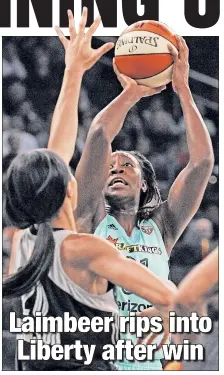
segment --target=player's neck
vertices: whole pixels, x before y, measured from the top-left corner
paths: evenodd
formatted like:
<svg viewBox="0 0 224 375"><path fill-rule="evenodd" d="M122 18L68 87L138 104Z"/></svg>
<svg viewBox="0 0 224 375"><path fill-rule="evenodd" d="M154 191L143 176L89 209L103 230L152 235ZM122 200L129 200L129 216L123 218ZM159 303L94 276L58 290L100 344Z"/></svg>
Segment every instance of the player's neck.
<svg viewBox="0 0 224 375"><path fill-rule="evenodd" d="M135 226L136 226L137 214L138 213L131 213L127 211L123 212L122 211L120 212L114 213L113 215L119 223L124 229L128 236L130 237Z"/></svg>
<svg viewBox="0 0 224 375"><path fill-rule="evenodd" d="M110 207L109 211L108 213L116 218L116 219L119 223L125 230L129 237L131 234L133 229L136 225L138 209L138 206L139 202L137 202L134 198L130 199L130 197L107 197L109 198L107 201Z"/></svg>
<svg viewBox="0 0 224 375"><path fill-rule="evenodd" d="M76 232L76 226L73 213L72 207L70 202L65 200L63 205L57 217L52 223L52 227L55 228L62 228L66 230L70 230Z"/></svg>
<svg viewBox="0 0 224 375"><path fill-rule="evenodd" d="M107 202L109 204L110 208L108 213L116 218L116 219L119 223L125 230L129 237L131 234L133 229L136 225L139 202L137 199L128 197L110 197L112 196L108 197Z"/></svg>

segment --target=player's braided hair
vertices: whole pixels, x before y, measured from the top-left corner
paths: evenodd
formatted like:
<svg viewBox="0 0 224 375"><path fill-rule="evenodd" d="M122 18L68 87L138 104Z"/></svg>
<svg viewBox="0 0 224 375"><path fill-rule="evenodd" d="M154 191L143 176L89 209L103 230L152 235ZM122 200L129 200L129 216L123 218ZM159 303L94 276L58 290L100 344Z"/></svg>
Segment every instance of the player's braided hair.
<svg viewBox="0 0 224 375"><path fill-rule="evenodd" d="M14 226L20 229L25 229L33 225L38 224L38 230L34 248L28 263L12 276L6 279L3 284L3 297L17 297L29 292L32 287L46 276L53 261L55 243L51 226L51 220L56 216L64 201L66 194L67 186L69 179L69 172L67 166L59 156L53 152L46 150L36 150L31 152L22 154L16 157L11 164L7 173L6 191L6 195L4 207L5 211L6 219L9 225Z"/></svg>
<svg viewBox="0 0 224 375"><path fill-rule="evenodd" d="M138 215L138 219L141 220L145 219L149 219L154 209L158 207L162 202L160 193L156 179L156 175L152 165L148 159L138 151L128 151L128 153L134 156L137 160L139 162L142 173L142 178L146 181L147 189L144 193L141 189L140 197ZM151 205L152 201L156 203Z"/></svg>

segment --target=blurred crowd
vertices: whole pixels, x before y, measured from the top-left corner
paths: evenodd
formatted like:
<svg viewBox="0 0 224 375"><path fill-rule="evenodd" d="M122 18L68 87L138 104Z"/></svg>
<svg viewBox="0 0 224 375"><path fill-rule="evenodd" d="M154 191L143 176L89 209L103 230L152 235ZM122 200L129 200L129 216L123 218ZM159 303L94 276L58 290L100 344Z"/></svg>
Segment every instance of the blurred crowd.
<svg viewBox="0 0 224 375"><path fill-rule="evenodd" d="M47 146L50 125L53 112L61 86L64 66L64 52L56 37L8 37L3 39L3 195L6 172L13 158L19 153L37 148ZM151 161L155 169L162 197L166 199L171 185L177 175L186 165L189 157L186 143L185 126L178 98L173 92L170 84L166 91L154 97L143 99L128 113L123 129L114 141L112 149L133 150L139 150ZM215 166L200 209L175 247L171 259L171 278L177 285L185 274L209 252L216 246L218 239L218 115L217 111L206 106L206 98L217 98L217 90L192 82L197 100L197 104L208 128L213 143L215 154ZM85 75L81 91L79 107L79 130L75 153L70 165L75 168L82 152L89 127L95 115L120 93L121 88L114 74L111 63L113 52L109 52L107 56L103 58ZM201 38L201 39L186 38L190 49L190 62L191 68L218 78L218 39ZM3 264L6 271L10 251L13 228L6 228L3 217L4 234L3 239ZM211 60L209 65L205 67L202 60L205 53L212 46L210 53ZM93 42L96 48L102 44L102 40L95 38ZM198 46L199 42L204 47L200 50Z"/></svg>

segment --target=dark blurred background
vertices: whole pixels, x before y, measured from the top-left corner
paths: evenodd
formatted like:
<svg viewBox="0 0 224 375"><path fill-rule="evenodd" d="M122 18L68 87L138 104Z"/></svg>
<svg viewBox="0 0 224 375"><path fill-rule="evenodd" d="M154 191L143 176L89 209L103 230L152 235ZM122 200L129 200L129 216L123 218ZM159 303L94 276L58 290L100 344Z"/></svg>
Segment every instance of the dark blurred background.
<svg viewBox="0 0 224 375"><path fill-rule="evenodd" d="M53 112L61 86L64 67L64 51L56 37L3 37L3 199L4 197L4 183L7 170L12 160L18 153L47 146L50 125ZM177 285L194 265L216 247L218 240L218 144L219 140L218 129L218 97L219 41L218 37L185 37L190 51L190 85L196 102L208 128L213 144L215 155L215 165L200 209L173 250L170 262L171 266L170 277ZM155 169L163 200L166 199L170 187L175 178L188 162L188 152L186 142L185 127L178 98L172 91L172 86L168 85L167 90L161 94L151 98L142 99L128 114L123 128L113 143L113 150L119 149L126 150L139 150L151 161ZM74 170L81 155L84 146L87 133L94 116L121 92L121 88L112 69L113 50L99 61L84 77L81 91L79 107L79 129L75 152L71 164ZM7 272L12 237L14 232L14 228L6 228L3 215L3 273ZM117 41L112 37L99 37L93 39L93 47L99 47L105 41ZM5 370L12 365L9 352L5 356Z"/></svg>

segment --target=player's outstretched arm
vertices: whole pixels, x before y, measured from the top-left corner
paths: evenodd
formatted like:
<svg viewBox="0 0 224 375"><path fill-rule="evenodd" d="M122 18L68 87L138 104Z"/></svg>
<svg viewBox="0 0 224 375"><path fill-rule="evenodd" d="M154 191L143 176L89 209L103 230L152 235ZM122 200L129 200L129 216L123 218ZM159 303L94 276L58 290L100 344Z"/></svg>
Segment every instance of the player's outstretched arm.
<svg viewBox="0 0 224 375"><path fill-rule="evenodd" d="M90 27L87 33L85 35L85 28L87 20L87 8L84 7L78 30L76 31L74 20L72 13L69 9L68 13L69 23L70 41L65 37L60 29L56 26L56 31L60 40L64 47L65 51L65 71L61 90L54 113L52 121L48 148L58 153L68 165L73 155L77 135L78 123L78 105L80 90L83 74L95 64L103 54L113 47L113 43L107 43L98 49L97 50L91 49L91 41L93 35L100 23L100 17L98 17Z"/></svg>
<svg viewBox="0 0 224 375"><path fill-rule="evenodd" d="M211 140L205 124L198 110L194 101L188 84L189 74L189 62L188 64L189 51L185 41L182 37L177 37L178 43L179 55L170 45L169 47L174 59L174 66L172 83L174 90L179 96L186 126L187 141L190 158L188 164L185 168L178 176L171 187L168 198L167 204L162 206L165 208L163 215L166 227L168 250L171 250L173 246L184 230L189 222L198 210L214 165L214 155Z"/></svg>
<svg viewBox="0 0 224 375"><path fill-rule="evenodd" d="M114 246L107 241L97 236L89 235L88 238L89 245L85 243L85 249L91 248L91 252L86 249L86 257L88 260L88 268L94 273L131 292L138 295L156 305L157 307L170 305L173 301L177 289L170 283L163 281L151 272L147 268L135 261L124 257Z"/></svg>
<svg viewBox="0 0 224 375"><path fill-rule="evenodd" d="M90 220L95 217L95 223L101 221L105 213L103 208L104 202L102 198L102 207L99 206L106 181L108 177L111 154L111 144L115 137L120 131L123 125L126 116L128 112L142 97L149 96L159 93L167 87L163 86L155 89L139 85L132 79L119 73L114 63L114 69L118 79L124 89L122 93L117 97L95 117L91 125L85 145L83 153L77 168L75 176L78 182L79 193L78 196L78 208L76 212L76 218L77 220L89 217ZM82 229L86 232L86 227Z"/></svg>

